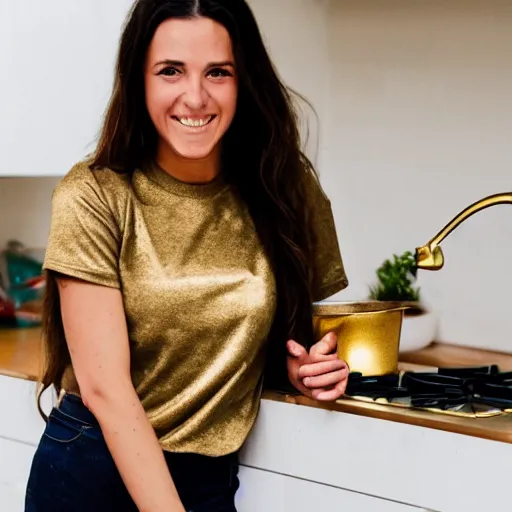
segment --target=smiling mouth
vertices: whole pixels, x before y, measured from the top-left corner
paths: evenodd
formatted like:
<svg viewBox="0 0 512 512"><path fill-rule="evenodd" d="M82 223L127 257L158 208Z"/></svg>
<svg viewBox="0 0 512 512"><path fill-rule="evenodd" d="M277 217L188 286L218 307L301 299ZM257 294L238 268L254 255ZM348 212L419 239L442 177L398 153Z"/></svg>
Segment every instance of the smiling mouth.
<svg viewBox="0 0 512 512"><path fill-rule="evenodd" d="M184 126L192 128L201 128L206 126L212 122L216 115L210 115L203 118L196 118L184 117L172 116L172 118Z"/></svg>

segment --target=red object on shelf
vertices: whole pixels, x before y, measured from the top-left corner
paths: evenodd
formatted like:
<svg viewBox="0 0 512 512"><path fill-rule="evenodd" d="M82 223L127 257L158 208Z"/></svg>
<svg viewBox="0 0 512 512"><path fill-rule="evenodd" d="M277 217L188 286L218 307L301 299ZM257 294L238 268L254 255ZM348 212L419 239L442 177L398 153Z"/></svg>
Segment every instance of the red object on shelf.
<svg viewBox="0 0 512 512"><path fill-rule="evenodd" d="M15 318L15 309L14 305L11 301L5 300L0 297L0 322L7 319L10 320Z"/></svg>

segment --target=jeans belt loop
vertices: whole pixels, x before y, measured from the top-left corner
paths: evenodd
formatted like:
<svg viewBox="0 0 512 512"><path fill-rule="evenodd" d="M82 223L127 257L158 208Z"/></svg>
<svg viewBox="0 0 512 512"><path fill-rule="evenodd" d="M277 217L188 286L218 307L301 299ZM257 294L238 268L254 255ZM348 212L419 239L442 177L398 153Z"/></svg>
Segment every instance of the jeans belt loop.
<svg viewBox="0 0 512 512"><path fill-rule="evenodd" d="M56 407L58 409L59 409L62 401L67 392L66 391L63 387L60 391L57 402Z"/></svg>

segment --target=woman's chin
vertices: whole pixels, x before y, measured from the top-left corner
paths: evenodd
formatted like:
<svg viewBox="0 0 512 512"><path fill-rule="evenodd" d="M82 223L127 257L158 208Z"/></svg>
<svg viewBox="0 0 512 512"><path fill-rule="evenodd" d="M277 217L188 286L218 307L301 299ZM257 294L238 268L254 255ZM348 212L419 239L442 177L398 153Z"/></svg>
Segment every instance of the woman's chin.
<svg viewBox="0 0 512 512"><path fill-rule="evenodd" d="M208 150L201 150L189 151L191 150L186 151L178 152L178 154L181 159L195 161L207 160L209 158L213 157L213 150L209 148Z"/></svg>
<svg viewBox="0 0 512 512"><path fill-rule="evenodd" d="M215 145L209 144L199 144L195 145L185 144L181 145L177 144L172 145L172 150L180 159L189 160L204 160L215 156Z"/></svg>

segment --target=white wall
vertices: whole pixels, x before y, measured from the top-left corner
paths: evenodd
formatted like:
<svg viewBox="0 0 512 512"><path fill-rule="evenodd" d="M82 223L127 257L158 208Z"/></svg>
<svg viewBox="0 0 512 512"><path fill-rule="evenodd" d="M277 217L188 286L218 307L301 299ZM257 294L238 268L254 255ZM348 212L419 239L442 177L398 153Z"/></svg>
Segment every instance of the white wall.
<svg viewBox="0 0 512 512"><path fill-rule="evenodd" d="M512 2L497 0L332 0L329 16L330 94L327 151L323 177L333 201L340 239L352 285L344 294L344 298L364 297L375 268L390 254L414 248L426 242L464 207L488 194L512 190ZM446 259L446 267L437 273L422 272L419 278L425 297L441 314L441 340L512 351L512 299L509 292L512 287L512 207L499 206L476 215L451 234L442 245Z"/></svg>
<svg viewBox="0 0 512 512"><path fill-rule="evenodd" d="M299 100L298 104L305 120L303 131L308 155L316 165L321 166L324 153L325 131L328 118L328 110L327 94L329 86L326 73L329 63L327 23L329 0L248 0L259 23L261 31L278 72L288 85L308 100L313 109Z"/></svg>
<svg viewBox="0 0 512 512"><path fill-rule="evenodd" d="M318 161L320 176L333 204L341 244L351 284L339 297L345 300L364 298L377 266L392 253L412 249L428 240L463 207L488 194L512 189L512 157L509 149L512 131L512 1L501 0L250 0L280 73L289 84L310 99L320 119L320 125L310 112L311 132L309 152ZM505 206L487 210L469 220L443 243L447 266L438 273L420 273L423 297L441 313L441 340L512 351L512 315L508 314L512 279L507 263L512 260L512 210ZM50 195L56 179L0 180L0 246L13 234L31 246L43 244L47 236Z"/></svg>
<svg viewBox="0 0 512 512"><path fill-rule="evenodd" d="M18 239L30 247L41 248L45 246L49 230L51 201L52 191L60 178L54 177L44 177L42 178L0 178L0 251L4 248L7 241L12 238Z"/></svg>

